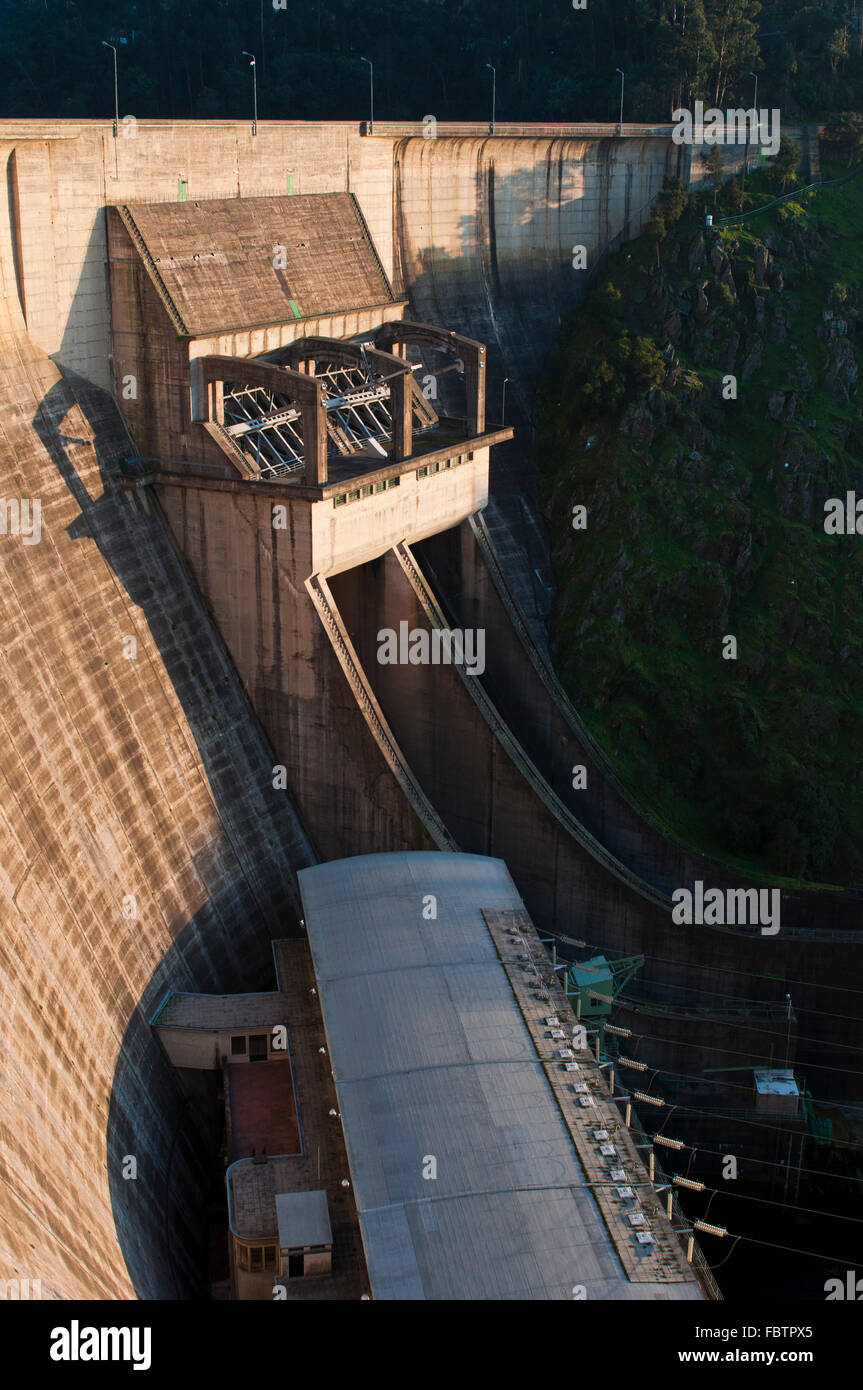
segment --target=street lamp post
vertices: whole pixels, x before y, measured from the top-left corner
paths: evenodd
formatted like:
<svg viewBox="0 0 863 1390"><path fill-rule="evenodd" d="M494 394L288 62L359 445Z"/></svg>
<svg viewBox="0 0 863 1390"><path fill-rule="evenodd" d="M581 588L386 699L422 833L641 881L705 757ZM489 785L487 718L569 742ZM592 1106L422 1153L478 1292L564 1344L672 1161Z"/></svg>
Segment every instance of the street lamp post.
<svg viewBox="0 0 863 1390"><path fill-rule="evenodd" d="M257 136L257 91L256 62L255 55L243 49L242 54L250 58L250 64L253 74L253 116L252 135Z"/></svg>
<svg viewBox="0 0 863 1390"><path fill-rule="evenodd" d="M741 182L741 187L740 210L742 213L743 209L745 186L745 178L748 171L749 139L749 124L747 119L746 126L746 142L744 156L744 161ZM757 74L750 72L749 75L753 77L755 85L754 92L754 103L753 107L756 117L756 128L759 132L759 145L760 143L760 128L758 122L757 91L758 83L758 78Z"/></svg>
<svg viewBox="0 0 863 1390"><path fill-rule="evenodd" d="M362 56L361 61L368 64L370 69L370 111L369 134L374 134L374 89L373 62Z"/></svg>
<svg viewBox="0 0 863 1390"><path fill-rule="evenodd" d="M624 95L625 75L622 69L616 68L615 70L621 77L620 104L618 130L618 134L622 136L622 130L624 106Z"/></svg>
<svg viewBox="0 0 863 1390"><path fill-rule="evenodd" d="M115 114L113 125L113 136L115 143L115 178L118 177L118 155L116 142L118 138L119 114L118 91L118 81L117 50L115 46L105 41L101 41L102 46L110 47L113 54L114 76Z"/></svg>
<svg viewBox="0 0 863 1390"><path fill-rule="evenodd" d="M491 63L486 63L486 67L492 71L493 75L492 108L491 120L489 130L491 135L494 135L495 131L496 92L496 69Z"/></svg>
<svg viewBox="0 0 863 1390"><path fill-rule="evenodd" d="M506 386L510 380L509 378L505 378L503 383L502 392L501 425L505 423Z"/></svg>

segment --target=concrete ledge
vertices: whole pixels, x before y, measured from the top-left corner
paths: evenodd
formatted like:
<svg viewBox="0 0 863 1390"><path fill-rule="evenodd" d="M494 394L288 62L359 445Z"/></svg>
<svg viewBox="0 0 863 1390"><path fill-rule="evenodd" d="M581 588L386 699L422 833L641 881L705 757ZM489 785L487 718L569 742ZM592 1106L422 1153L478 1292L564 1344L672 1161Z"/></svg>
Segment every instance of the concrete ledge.
<svg viewBox="0 0 863 1390"><path fill-rule="evenodd" d="M203 466L193 462L186 467L167 464L146 475L147 482L156 482L164 486L190 487L236 493L253 491L260 496L269 496L281 502L297 498L315 502L329 499L345 490L355 481L364 485L404 474L467 451L483 449L513 439L513 427L502 426L475 437L459 440L438 450L413 455L408 459L347 480L343 479L318 487L300 483L216 478L202 471ZM124 475L119 480L124 489L135 490L144 484L140 477Z"/></svg>

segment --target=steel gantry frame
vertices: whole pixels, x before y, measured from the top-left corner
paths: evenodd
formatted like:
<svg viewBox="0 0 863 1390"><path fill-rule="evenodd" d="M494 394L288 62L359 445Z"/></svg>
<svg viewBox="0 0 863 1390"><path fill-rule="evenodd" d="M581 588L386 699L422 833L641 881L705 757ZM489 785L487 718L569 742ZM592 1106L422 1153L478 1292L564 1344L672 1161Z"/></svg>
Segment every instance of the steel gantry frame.
<svg viewBox="0 0 863 1390"><path fill-rule="evenodd" d="M428 349L455 357L455 362L437 373L456 369L466 377L468 419L459 421L468 438L484 430L485 347L471 339L427 325L404 322L385 326L360 340L304 337L259 357L243 358L215 355L196 358L193 375L192 418L204 424L235 457L236 465L252 476L271 478L303 473L305 481L318 486L327 482L329 460L342 456L373 454L399 464L412 457L414 436L434 429L440 422L437 412L420 389L414 374L423 364L407 361L407 352Z"/></svg>

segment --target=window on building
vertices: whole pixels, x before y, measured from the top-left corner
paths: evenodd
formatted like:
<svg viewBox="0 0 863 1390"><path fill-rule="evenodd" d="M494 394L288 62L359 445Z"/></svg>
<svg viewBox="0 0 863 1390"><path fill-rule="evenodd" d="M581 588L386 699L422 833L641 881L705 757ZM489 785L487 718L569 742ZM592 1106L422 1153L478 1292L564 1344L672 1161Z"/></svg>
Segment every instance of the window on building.
<svg viewBox="0 0 863 1390"><path fill-rule="evenodd" d="M246 1037L243 1035L235 1035L231 1037L231 1056L246 1055Z"/></svg>
<svg viewBox="0 0 863 1390"><path fill-rule="evenodd" d="M417 478L425 478L428 474L428 466L421 466L417 471Z"/></svg>
<svg viewBox="0 0 863 1390"><path fill-rule="evenodd" d="M237 1255L237 1262L240 1269L247 1270L249 1266L249 1248L243 1245L237 1245L236 1249Z"/></svg>
<svg viewBox="0 0 863 1390"><path fill-rule="evenodd" d="M261 1272L263 1267L263 1254L262 1247L258 1246L256 1247L251 1247L249 1252L250 1256L250 1272Z"/></svg>
<svg viewBox="0 0 863 1390"><path fill-rule="evenodd" d="M334 497L334 506L336 507L341 506L346 504L347 500L347 494L339 494Z"/></svg>
<svg viewBox="0 0 863 1390"><path fill-rule="evenodd" d="M393 477L387 480L387 487L390 488L398 487L400 484L400 477Z"/></svg>
<svg viewBox="0 0 863 1390"><path fill-rule="evenodd" d="M263 1247L263 1266L265 1271L275 1270L276 1264L276 1247L273 1245Z"/></svg>

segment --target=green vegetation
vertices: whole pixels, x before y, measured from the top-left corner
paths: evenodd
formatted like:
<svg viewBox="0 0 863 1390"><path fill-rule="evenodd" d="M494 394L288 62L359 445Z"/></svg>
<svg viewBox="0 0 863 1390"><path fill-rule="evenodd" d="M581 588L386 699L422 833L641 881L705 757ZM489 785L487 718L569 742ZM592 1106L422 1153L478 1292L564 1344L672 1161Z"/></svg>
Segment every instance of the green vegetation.
<svg viewBox="0 0 863 1390"><path fill-rule="evenodd" d="M863 108L863 62L850 4L801 4L798 0L591 0L577 11L568 0L530 5L521 0L430 0L406 5L374 0L204 0L0 0L0 49L4 78L2 114L19 117L105 117L113 114L113 56L100 42L117 46L121 113L164 118L250 117L253 85L244 49L256 54L260 117L264 119L356 119L368 111L369 74L360 54L375 61L376 112L383 119L488 120L491 96L489 62L496 67L498 120L613 121L618 117L618 67L626 72L625 120L668 122L674 109L703 99L708 107L750 106L753 94L752 71L759 74L759 106L780 108L783 121L843 115L852 144L854 112Z"/></svg>
<svg viewBox="0 0 863 1390"><path fill-rule="evenodd" d="M536 450L540 497L550 527L559 588L551 629L559 673L586 720L637 796L685 841L765 872L837 882L859 881L863 837L863 537L824 534L824 502L855 490L863 499L863 471L857 383L863 313L863 175L836 187L802 193L747 221L708 230L704 213L736 214L740 189L687 197L677 183L668 184L645 235L618 254L564 328L540 396ZM773 168L747 181L747 207L768 205L794 172ZM589 508L586 532L570 525L575 504ZM737 638L738 660L723 660L723 637ZM842 174L844 162L824 167L825 180Z"/></svg>

